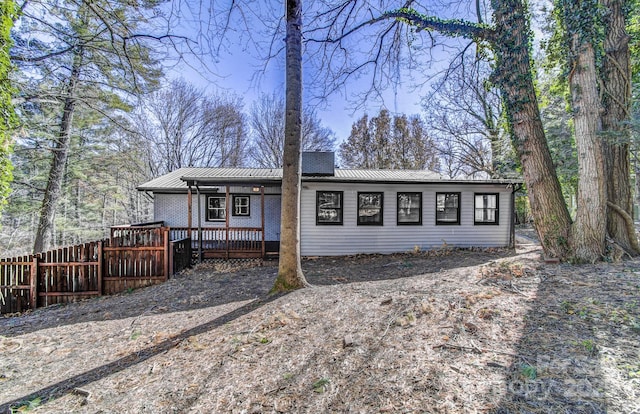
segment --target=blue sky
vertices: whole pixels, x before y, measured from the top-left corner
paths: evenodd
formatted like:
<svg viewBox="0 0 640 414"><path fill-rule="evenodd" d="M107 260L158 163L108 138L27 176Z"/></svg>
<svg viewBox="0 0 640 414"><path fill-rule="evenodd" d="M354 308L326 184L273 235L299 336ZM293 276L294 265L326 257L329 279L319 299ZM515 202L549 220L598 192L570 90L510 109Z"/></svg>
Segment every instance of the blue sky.
<svg viewBox="0 0 640 414"><path fill-rule="evenodd" d="M257 74L259 62L254 58L238 52L236 56L227 56L216 65L216 76L205 71L192 69L184 66L177 70L177 74L186 80L213 93L217 91L226 91L234 93L243 97L246 111L252 104L262 93L270 94L275 92L284 94L284 63L274 62L270 65L266 73ZM352 124L366 112L370 115L376 115L382 107L382 102L368 102L363 108L354 108L354 102L348 100L345 96L356 90L359 86L356 81L343 87L343 94L335 93L330 97L326 105L319 106L316 111L324 126L328 127L335 132L338 144L349 136ZM397 94L389 89L386 94L384 104L391 112L405 113L409 115L421 112L419 93L411 92L408 86L399 89Z"/></svg>
<svg viewBox="0 0 640 414"><path fill-rule="evenodd" d="M257 71L265 64L257 55L264 55L274 30L266 20L262 29L249 26L235 25L227 33L220 55L205 63L209 68L209 72L195 64L190 68L183 65L173 73L212 93L225 90L243 96L246 111L262 93L270 94L274 92L284 94L284 52L279 53L276 58L270 60L264 73L257 75ZM427 93L427 86L416 92L412 90L409 81L400 80L396 91L389 88L383 92L385 102L369 100L364 103L358 101L352 96L363 88L366 80L349 80L336 92L329 96L324 105L313 107L324 125L335 132L338 143L346 139L351 131L351 127L365 112L375 116L384 105L391 113L421 114L420 97ZM271 15L277 23L283 3L270 0L264 3L251 1L243 6L248 8L250 3L253 7L251 19L260 14ZM314 104L311 94L311 86L313 71L309 55L305 55L302 60L307 62L303 67L304 99L305 106ZM362 57L375 36L368 38L363 33L364 37L360 36L349 49L349 55ZM194 30L201 30L202 23L194 17L190 24L179 27L192 35ZM249 32L263 44L256 47L248 38ZM428 64L416 71L419 76L430 70ZM432 50L426 50L425 59L433 59ZM207 46L208 39L199 38L200 46ZM180 13L198 13L198 11L181 9ZM284 47L284 38L281 45L276 44L279 35L276 35L275 48ZM395 0L388 0L392 5ZM375 11L376 15L382 11Z"/></svg>

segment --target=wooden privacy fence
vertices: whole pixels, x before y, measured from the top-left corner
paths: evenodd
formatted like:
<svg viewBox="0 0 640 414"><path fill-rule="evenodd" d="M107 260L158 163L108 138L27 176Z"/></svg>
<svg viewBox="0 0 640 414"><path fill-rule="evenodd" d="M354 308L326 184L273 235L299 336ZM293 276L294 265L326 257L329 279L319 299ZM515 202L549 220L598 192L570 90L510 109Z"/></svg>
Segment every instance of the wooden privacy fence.
<svg viewBox="0 0 640 414"><path fill-rule="evenodd" d="M170 243L168 227L140 228L139 227L112 229L111 238L100 241L62 248L35 255L0 260L0 314L20 312L42 306L75 301L82 298L116 293L163 282L171 275L191 265L191 242L183 240Z"/></svg>

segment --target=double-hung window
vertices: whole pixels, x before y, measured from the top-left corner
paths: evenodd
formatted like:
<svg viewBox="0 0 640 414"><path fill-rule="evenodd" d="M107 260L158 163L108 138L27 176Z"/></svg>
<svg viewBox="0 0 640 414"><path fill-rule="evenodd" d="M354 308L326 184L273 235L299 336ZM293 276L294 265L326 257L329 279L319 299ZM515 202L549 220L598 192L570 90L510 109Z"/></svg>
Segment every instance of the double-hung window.
<svg viewBox="0 0 640 414"><path fill-rule="evenodd" d="M441 225L460 225L460 192L452 192L450 193L436 193L436 224Z"/></svg>
<svg viewBox="0 0 640 414"><path fill-rule="evenodd" d="M207 202L206 221L226 221L226 196L207 196Z"/></svg>
<svg viewBox="0 0 640 414"><path fill-rule="evenodd" d="M418 192L397 192L397 225L422 225L422 193Z"/></svg>
<svg viewBox="0 0 640 414"><path fill-rule="evenodd" d="M374 225L383 226L383 192L358 192L358 200L357 223L359 225Z"/></svg>
<svg viewBox="0 0 640 414"><path fill-rule="evenodd" d="M250 216L250 196L246 195L233 195L233 216Z"/></svg>
<svg viewBox="0 0 640 414"><path fill-rule="evenodd" d="M498 193L483 193L485 194L476 193L474 196L474 224L499 224Z"/></svg>
<svg viewBox="0 0 640 414"><path fill-rule="evenodd" d="M316 225L343 225L343 191L316 191Z"/></svg>

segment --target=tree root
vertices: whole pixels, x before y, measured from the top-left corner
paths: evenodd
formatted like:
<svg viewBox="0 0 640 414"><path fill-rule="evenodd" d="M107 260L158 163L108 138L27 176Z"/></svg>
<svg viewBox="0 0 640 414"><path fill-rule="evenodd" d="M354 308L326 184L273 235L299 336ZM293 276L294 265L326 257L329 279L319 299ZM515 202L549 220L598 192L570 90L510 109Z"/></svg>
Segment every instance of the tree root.
<svg viewBox="0 0 640 414"><path fill-rule="evenodd" d="M633 218L623 209L619 206L615 204L610 201L607 201L607 206L609 207L622 217L628 234L631 252L624 250L631 256L635 256L640 254L640 245L638 242L638 238L635 229ZM619 248L623 248L619 244L615 243Z"/></svg>

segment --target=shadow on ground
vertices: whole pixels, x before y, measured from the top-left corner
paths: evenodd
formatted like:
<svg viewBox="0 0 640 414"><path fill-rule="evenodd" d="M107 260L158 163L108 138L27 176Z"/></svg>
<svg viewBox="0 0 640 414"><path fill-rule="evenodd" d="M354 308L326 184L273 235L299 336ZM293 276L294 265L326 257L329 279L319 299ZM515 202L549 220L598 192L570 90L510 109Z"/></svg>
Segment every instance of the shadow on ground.
<svg viewBox="0 0 640 414"><path fill-rule="evenodd" d="M112 362L90 370L10 401L0 403L0 413L12 413L25 404L28 408L28 402L38 399L41 404L57 399L86 385L141 363L176 346L189 337L201 334L221 326L258 309L283 295L271 295L251 302L204 324L198 325L179 334L165 340L158 344L130 354Z"/></svg>
<svg viewBox="0 0 640 414"><path fill-rule="evenodd" d="M505 384L496 384L493 390L498 403L492 414L521 413L640 413L640 392L637 387L637 380L640 376L640 352L637 346L640 336L640 260L631 260L620 264L559 265L553 276L546 277L543 272L536 296L531 300L531 309L527 315L523 335L516 349L516 357L512 366L504 369Z"/></svg>
<svg viewBox="0 0 640 414"><path fill-rule="evenodd" d="M100 297L66 305L56 305L26 313L20 316L0 318L0 331L2 336L10 337L38 331L44 329L85 322L121 319L220 306L228 303L265 297L273 286L277 273L277 261L267 261L261 264L256 261L239 261L230 263L211 262L199 264L162 284L136 290L132 292ZM302 265L307 281L313 285L325 285L394 279L414 276L467 266L473 266L516 254L513 249L444 249L442 250L403 254L305 258Z"/></svg>

